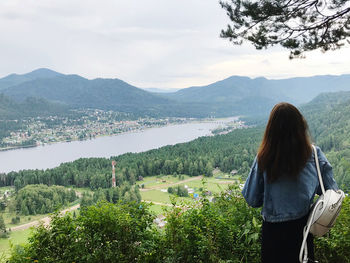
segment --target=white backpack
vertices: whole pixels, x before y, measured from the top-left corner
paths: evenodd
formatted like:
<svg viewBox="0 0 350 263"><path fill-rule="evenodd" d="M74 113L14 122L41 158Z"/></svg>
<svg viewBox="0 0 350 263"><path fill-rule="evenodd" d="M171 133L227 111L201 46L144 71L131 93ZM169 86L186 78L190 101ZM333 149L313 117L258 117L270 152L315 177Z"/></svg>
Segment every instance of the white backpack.
<svg viewBox="0 0 350 263"><path fill-rule="evenodd" d="M300 250L299 259L300 263L307 263L308 259L307 255L308 255L306 242L309 232L316 236L320 237L327 233L334 224L336 219L339 214L343 200L345 196L343 191L339 190L336 191L332 189L325 191L319 165L316 147L313 144L312 147L314 152L317 171L320 184L322 190L322 194L312 206L310 214L306 225L304 229L302 246Z"/></svg>

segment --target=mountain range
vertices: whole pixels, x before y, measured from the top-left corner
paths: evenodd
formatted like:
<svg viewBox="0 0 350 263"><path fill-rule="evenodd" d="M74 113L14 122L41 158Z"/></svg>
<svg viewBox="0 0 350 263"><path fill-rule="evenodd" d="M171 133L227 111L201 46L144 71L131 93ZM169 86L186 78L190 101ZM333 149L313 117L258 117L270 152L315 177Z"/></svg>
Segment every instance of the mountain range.
<svg viewBox="0 0 350 263"><path fill-rule="evenodd" d="M131 85L119 79L105 79L99 78L90 80L77 75L66 75L47 69L38 69L24 75L12 74L0 79L0 93L18 102L24 102L28 97L35 98L40 98L50 102L62 104L72 108L94 108L132 113L136 115L157 117L162 116L195 117L245 115L259 114L268 112L274 104L280 101L287 101L298 105L309 101L323 92L345 91L350 90L350 75L333 76L329 75L275 80L270 80L262 77L254 79L240 76L233 76L206 86L191 87L168 93L158 92L150 92Z"/></svg>

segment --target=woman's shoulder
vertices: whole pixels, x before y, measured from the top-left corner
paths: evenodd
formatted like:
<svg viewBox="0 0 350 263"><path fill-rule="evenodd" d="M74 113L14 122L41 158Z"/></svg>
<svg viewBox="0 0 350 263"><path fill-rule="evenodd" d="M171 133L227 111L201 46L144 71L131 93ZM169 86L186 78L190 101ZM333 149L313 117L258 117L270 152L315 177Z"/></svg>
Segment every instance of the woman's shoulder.
<svg viewBox="0 0 350 263"><path fill-rule="evenodd" d="M318 160L321 162L328 162L328 161L325 155L319 146L315 145L314 145L316 149L317 153ZM312 152L311 158L314 160L315 156L314 149Z"/></svg>

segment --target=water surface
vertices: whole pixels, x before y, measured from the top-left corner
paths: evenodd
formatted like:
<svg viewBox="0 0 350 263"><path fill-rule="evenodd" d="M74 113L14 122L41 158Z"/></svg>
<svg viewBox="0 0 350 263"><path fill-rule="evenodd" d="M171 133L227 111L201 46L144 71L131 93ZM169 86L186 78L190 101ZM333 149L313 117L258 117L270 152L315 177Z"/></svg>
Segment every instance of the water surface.
<svg viewBox="0 0 350 263"><path fill-rule="evenodd" d="M52 168L57 166L64 162L69 162L80 158L95 157L105 157L116 156L128 152L140 152L161 147L167 145L171 145L190 141L202 136L206 136L211 135L211 130L223 125L228 122L233 120L233 118L226 119L194 123L171 125L158 128L153 128L142 131L120 134L120 135L100 137L95 139L83 141L65 142L29 148L23 148L0 152L0 173L5 172L16 171L24 169L41 169Z"/></svg>

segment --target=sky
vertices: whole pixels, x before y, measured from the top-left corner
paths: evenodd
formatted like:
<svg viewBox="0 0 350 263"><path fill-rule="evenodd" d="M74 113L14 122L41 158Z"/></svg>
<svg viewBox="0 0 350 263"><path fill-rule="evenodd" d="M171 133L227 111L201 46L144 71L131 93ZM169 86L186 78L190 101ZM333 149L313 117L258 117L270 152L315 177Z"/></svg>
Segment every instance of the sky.
<svg viewBox="0 0 350 263"><path fill-rule="evenodd" d="M270 79L330 74L337 75L350 73L350 47L345 47L339 50L325 53L318 51L306 53L306 59L289 60L289 51L278 47L259 51L249 44L234 46L227 40L219 37L221 31L230 22L224 11L220 6L218 0L56 0L0 0L0 78L12 73L23 74L39 68L48 68L66 74L77 74L90 79L97 78L118 78L138 87L143 88L179 89L194 86L206 85L233 75L256 77L264 76Z"/></svg>

